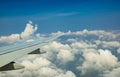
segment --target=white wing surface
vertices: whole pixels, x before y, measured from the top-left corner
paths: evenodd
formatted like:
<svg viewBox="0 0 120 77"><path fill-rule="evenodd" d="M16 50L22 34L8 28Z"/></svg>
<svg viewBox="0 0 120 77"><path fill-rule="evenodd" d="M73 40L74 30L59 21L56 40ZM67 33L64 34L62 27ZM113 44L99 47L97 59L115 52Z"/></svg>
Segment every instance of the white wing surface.
<svg viewBox="0 0 120 77"><path fill-rule="evenodd" d="M52 41L61 36L62 35L56 35L58 36L54 36L47 38L46 38L42 40L37 40L32 42L28 42L21 44L17 44L9 46L3 47L0 48L0 71L14 70L23 68L25 67L19 64L17 64L14 62L17 58L18 59L27 54L41 54L45 52L43 51L41 51L40 48L45 45Z"/></svg>

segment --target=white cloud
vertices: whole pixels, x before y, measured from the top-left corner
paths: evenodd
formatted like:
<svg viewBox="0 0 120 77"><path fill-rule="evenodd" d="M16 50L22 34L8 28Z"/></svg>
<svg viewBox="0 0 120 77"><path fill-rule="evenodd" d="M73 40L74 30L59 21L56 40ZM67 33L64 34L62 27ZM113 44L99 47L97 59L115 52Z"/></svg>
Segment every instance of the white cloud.
<svg viewBox="0 0 120 77"><path fill-rule="evenodd" d="M31 55L27 57L27 60L26 57L23 58L21 64L25 66L27 70L37 70L41 68L42 67L46 67L52 64L51 63L51 62L45 58L36 56L31 56Z"/></svg>
<svg viewBox="0 0 120 77"><path fill-rule="evenodd" d="M48 51L52 51L59 52L60 49L70 49L69 45L65 44L65 45L59 42L54 41L48 45L44 46L43 48L47 50Z"/></svg>
<svg viewBox="0 0 120 77"><path fill-rule="evenodd" d="M120 46L120 42L118 41L112 41L108 42L104 41L102 43L104 48L105 47L112 47L119 48Z"/></svg>
<svg viewBox="0 0 120 77"><path fill-rule="evenodd" d="M119 47L119 43L118 41L112 41L115 40L116 40L117 36L117 35L110 32L100 31L102 30L94 31L82 30L84 31L72 32L67 33L69 32L64 33L62 32L58 32L60 35L61 33L68 36L69 35L78 35L75 37L80 36L84 36L82 37L89 35L94 35L99 37L96 42L88 41L83 41L83 40L82 38L80 42L78 39L74 38L68 38L67 41L72 43L68 45L70 47L70 51L68 47L67 51L69 50L72 55L74 55L74 62L75 58L78 58L75 55L80 54L78 55L82 55L85 59L86 60L82 59L84 63L80 63L83 64L79 66L79 68L81 72L82 75L84 75L84 77L97 77L102 73L104 73L104 71L109 70L113 70L114 68L118 68L119 65L120 67L120 64L117 57L112 54L110 50L106 50L100 49L98 50L100 43L103 47L104 46L106 45L108 48ZM62 51L62 48L58 47L61 46L56 43L57 45L54 44L50 49L52 49L51 52L52 52L52 50L54 51L54 49L53 50L52 47L55 48L58 53L57 54L57 59L59 55L60 59L57 60L63 60L64 63L64 60L63 59L68 56L67 54L64 58L65 52ZM107 41L105 40L109 40L110 41ZM65 62L67 63L70 61L66 62L68 61ZM58 33L53 33L56 34ZM110 40L111 40L112 40L111 42ZM72 50L72 54L71 52ZM61 50L58 50L59 49ZM72 62L72 59L71 60Z"/></svg>
<svg viewBox="0 0 120 77"><path fill-rule="evenodd" d="M70 43L77 42L77 40L72 38L71 38L66 41L68 42L72 42Z"/></svg>
<svg viewBox="0 0 120 77"><path fill-rule="evenodd" d="M0 39L0 43L5 43L6 45L6 43L10 44L18 42L20 39L20 35L18 34L13 34L9 36L1 36Z"/></svg>
<svg viewBox="0 0 120 77"><path fill-rule="evenodd" d="M65 74L61 74L57 76L54 77L76 77L73 72L69 71L68 70Z"/></svg>
<svg viewBox="0 0 120 77"><path fill-rule="evenodd" d="M60 48L65 46L62 45L62 44L54 41L53 42L49 44L44 46L45 47L40 48L42 49L46 51L47 51L46 55L44 55L47 59L52 60L55 58L56 54L57 53L58 53ZM53 54L54 54L54 55L53 56Z"/></svg>
<svg viewBox="0 0 120 77"><path fill-rule="evenodd" d="M66 34L64 32L58 31L59 32L52 33L50 34L54 36L55 35Z"/></svg>
<svg viewBox="0 0 120 77"><path fill-rule="evenodd" d="M39 33L37 33L36 36L38 38L40 38L41 34Z"/></svg>
<svg viewBox="0 0 120 77"><path fill-rule="evenodd" d="M70 30L67 32L63 32L59 31L55 33L51 33L54 34L54 35L57 34L72 35L75 35L84 37L89 36L93 36L91 35L96 36L97 36L99 40L112 40L119 39L120 35L116 33L104 31L105 30L94 30L90 31L86 29L85 29L82 31L71 32Z"/></svg>
<svg viewBox="0 0 120 77"><path fill-rule="evenodd" d="M103 77L119 77L120 75L120 68L116 68L111 71L105 71L103 75Z"/></svg>
<svg viewBox="0 0 120 77"><path fill-rule="evenodd" d="M86 29L82 30L84 31L71 32L76 35L86 36L91 35L98 36L100 40L110 40L114 39L119 38L119 35L117 34L111 33L113 32L109 32L102 30L96 30L90 31Z"/></svg>
<svg viewBox="0 0 120 77"><path fill-rule="evenodd" d="M90 74L91 75L95 73L90 71L92 70L97 71L99 72L102 72L106 70L112 70L114 68L118 68L116 67L120 66L119 62L118 61L117 57L116 57L113 55L112 54L109 50L104 50L100 49L99 51L98 49L98 53L91 52L87 53L84 54L85 61L83 62L82 66L78 67L79 69L80 71L81 69L81 74L83 75Z"/></svg>
<svg viewBox="0 0 120 77"><path fill-rule="evenodd" d="M73 61L74 59L74 55L71 51L67 50L63 50L61 49L57 55L57 59L62 62L59 63L63 62L61 63L68 63L69 61Z"/></svg>
<svg viewBox="0 0 120 77"><path fill-rule="evenodd" d="M24 32L21 33L21 38L24 38L22 39L26 38L30 38L30 35L31 37L34 33L35 31L36 33L37 28L38 28L36 24L35 27L33 26L31 21L30 20L28 24L26 24L26 28L25 28Z"/></svg>
<svg viewBox="0 0 120 77"><path fill-rule="evenodd" d="M41 73L37 74L41 77L53 77L57 75L58 73L59 72L55 69L49 68L50 67L45 67L43 68L42 68L38 71ZM49 74L46 74L47 73Z"/></svg>
<svg viewBox="0 0 120 77"><path fill-rule="evenodd" d="M34 34L37 30L38 29L37 25L33 26L31 21L28 21L30 22L26 24L26 27L24 31L20 34L12 34L8 36L1 36L0 39L0 44L3 44L1 45L6 44L13 44L19 42L28 40L33 38L34 37L38 38L39 36L40 38L40 34L36 34L36 37Z"/></svg>
<svg viewBox="0 0 120 77"><path fill-rule="evenodd" d="M87 43L83 41L79 42L76 42L71 44L72 47L81 48L81 49L90 48L97 48L97 46L95 44Z"/></svg>
<svg viewBox="0 0 120 77"><path fill-rule="evenodd" d="M71 50L70 46L66 44L62 44L58 42L54 42L56 41L53 42L50 44L43 47L44 50L48 51L47 59L48 57L48 59L52 59L56 57L58 58L56 59L60 61L64 64L65 64L70 61L73 61L74 59L74 55ZM53 54L54 54L54 55L53 56Z"/></svg>
<svg viewBox="0 0 120 77"><path fill-rule="evenodd" d="M47 67L43 68L39 70L39 74L37 74L41 77L76 77L74 73L70 71L67 71L65 72L59 69L54 69L52 68ZM46 74L47 73L49 74Z"/></svg>

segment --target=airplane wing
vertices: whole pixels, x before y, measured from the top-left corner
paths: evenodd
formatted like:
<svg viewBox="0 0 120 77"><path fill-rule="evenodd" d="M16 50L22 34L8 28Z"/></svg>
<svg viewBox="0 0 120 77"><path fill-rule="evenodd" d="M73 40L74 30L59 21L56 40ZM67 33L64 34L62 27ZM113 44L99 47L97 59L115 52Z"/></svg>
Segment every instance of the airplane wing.
<svg viewBox="0 0 120 77"><path fill-rule="evenodd" d="M45 51L41 51L40 48L41 47L48 44L50 42L61 36L62 35L57 35L55 36L54 36L47 38L43 40L38 40L31 42L21 43L23 44L17 44L9 46L1 47L0 50L0 71L14 70L23 68L25 67L21 65L14 62L17 58L18 59L27 54L40 54L45 53Z"/></svg>

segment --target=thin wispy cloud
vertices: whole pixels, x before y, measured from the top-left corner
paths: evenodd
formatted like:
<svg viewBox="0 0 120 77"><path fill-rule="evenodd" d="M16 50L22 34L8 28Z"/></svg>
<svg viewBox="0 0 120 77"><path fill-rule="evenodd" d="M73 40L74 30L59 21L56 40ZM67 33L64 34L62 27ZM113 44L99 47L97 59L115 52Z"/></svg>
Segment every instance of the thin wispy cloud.
<svg viewBox="0 0 120 77"><path fill-rule="evenodd" d="M56 14L56 16L70 16L80 14L79 12L63 12Z"/></svg>

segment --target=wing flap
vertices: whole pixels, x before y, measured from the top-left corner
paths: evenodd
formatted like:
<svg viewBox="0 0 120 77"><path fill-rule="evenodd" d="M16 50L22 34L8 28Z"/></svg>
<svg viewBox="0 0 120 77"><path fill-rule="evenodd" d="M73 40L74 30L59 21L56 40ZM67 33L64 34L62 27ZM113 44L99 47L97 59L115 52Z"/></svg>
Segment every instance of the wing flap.
<svg viewBox="0 0 120 77"><path fill-rule="evenodd" d="M39 49L41 48L39 48L27 54L42 54L47 52Z"/></svg>
<svg viewBox="0 0 120 77"><path fill-rule="evenodd" d="M12 62L2 67L0 67L0 71L6 71L11 70L15 70L24 68L24 66L20 64L14 63L16 62Z"/></svg>

